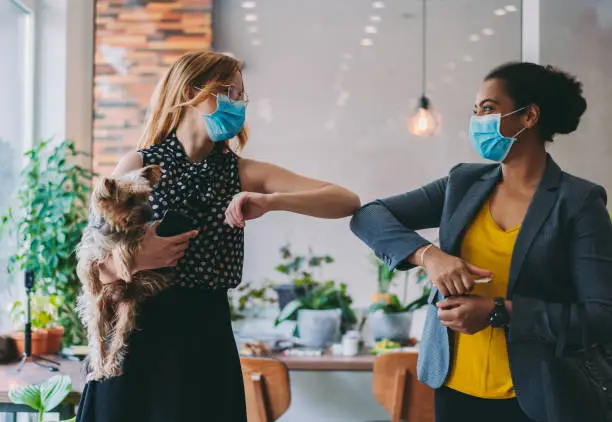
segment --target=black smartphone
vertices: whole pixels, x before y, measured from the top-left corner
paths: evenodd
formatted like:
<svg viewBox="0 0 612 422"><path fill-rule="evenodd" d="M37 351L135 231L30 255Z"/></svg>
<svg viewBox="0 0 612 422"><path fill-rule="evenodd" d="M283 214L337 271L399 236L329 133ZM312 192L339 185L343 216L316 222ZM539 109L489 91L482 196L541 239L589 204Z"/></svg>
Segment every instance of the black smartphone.
<svg viewBox="0 0 612 422"><path fill-rule="evenodd" d="M167 210L157 228L157 235L161 237L169 237L178 235L198 228L194 221L190 218L174 210Z"/></svg>

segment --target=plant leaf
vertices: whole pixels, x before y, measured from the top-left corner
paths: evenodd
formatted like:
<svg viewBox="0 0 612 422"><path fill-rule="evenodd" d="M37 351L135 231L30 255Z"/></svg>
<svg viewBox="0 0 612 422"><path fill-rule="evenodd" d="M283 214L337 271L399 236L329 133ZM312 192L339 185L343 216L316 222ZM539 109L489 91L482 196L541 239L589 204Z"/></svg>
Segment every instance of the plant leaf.
<svg viewBox="0 0 612 422"><path fill-rule="evenodd" d="M17 387L10 390L8 394L11 401L16 404L22 404L26 405L39 412L43 410L43 406L41 401L40 386L38 385L27 385L29 386Z"/></svg>
<svg viewBox="0 0 612 422"><path fill-rule="evenodd" d="M54 409L63 402L66 397L72 390L72 383L71 378L67 375L56 375L49 379L40 386L40 400L41 400L44 412L48 412Z"/></svg>
<svg viewBox="0 0 612 422"><path fill-rule="evenodd" d="M305 307L301 300L295 299L287 304L279 314L275 321L274 325L277 326L282 322L292 320L297 320L297 314L300 309L304 309Z"/></svg>

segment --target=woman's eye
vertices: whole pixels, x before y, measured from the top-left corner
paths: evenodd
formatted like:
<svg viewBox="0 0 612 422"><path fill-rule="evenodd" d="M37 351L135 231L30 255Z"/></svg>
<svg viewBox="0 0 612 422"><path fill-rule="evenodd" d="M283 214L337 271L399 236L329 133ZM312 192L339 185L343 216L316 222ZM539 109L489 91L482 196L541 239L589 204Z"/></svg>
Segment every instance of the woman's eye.
<svg viewBox="0 0 612 422"><path fill-rule="evenodd" d="M483 112L488 113L492 112L495 109L491 106L484 106L483 108Z"/></svg>

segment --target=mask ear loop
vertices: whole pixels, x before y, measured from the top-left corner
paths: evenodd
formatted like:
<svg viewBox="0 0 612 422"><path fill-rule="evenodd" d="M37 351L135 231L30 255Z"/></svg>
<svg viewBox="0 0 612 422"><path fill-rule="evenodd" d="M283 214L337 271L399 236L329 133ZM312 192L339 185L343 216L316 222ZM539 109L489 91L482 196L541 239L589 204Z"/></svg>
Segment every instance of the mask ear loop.
<svg viewBox="0 0 612 422"><path fill-rule="evenodd" d="M529 107L527 106L525 106L506 114L501 116L500 119L507 116L517 113ZM528 129L525 127L521 129L512 137L510 138L519 143L518 136L526 130ZM501 136L501 131L500 134Z"/></svg>

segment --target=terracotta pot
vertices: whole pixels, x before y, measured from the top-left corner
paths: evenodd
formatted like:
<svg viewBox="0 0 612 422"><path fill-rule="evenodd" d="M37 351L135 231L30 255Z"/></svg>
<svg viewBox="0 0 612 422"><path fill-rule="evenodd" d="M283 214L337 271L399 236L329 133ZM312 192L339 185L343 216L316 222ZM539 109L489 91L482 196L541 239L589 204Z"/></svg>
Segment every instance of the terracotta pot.
<svg viewBox="0 0 612 422"><path fill-rule="evenodd" d="M63 326L59 325L57 326L53 326L48 329L47 348L47 354L57 354L61 350L62 342L65 330Z"/></svg>
<svg viewBox="0 0 612 422"><path fill-rule="evenodd" d="M385 303L390 304L392 300L392 295L389 293L384 293L376 292L378 293L373 293L371 299L373 304L374 303Z"/></svg>
<svg viewBox="0 0 612 422"><path fill-rule="evenodd" d="M47 353L47 347L48 331L44 329L33 329L31 337L31 353L37 355L43 355ZM25 351L25 336L24 332L16 332L11 336L15 339L17 350L19 355L23 355Z"/></svg>

